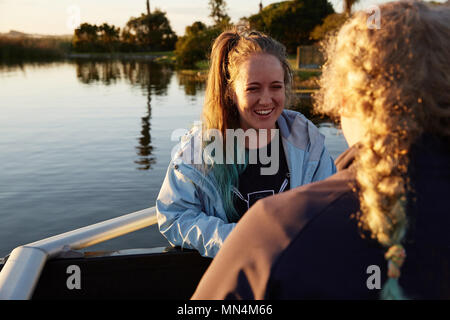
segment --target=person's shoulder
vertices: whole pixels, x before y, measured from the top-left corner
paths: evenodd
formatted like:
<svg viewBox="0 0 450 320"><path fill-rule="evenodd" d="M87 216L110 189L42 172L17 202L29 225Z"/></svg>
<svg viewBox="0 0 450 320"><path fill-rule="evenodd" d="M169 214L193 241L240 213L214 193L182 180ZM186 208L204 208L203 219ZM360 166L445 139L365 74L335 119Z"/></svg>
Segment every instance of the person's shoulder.
<svg viewBox="0 0 450 320"><path fill-rule="evenodd" d="M315 124L299 112L291 110L284 110L278 120L278 125L282 136L299 149L306 150L310 148L317 151L320 154L325 145L324 144L325 137L319 130Z"/></svg>
<svg viewBox="0 0 450 320"><path fill-rule="evenodd" d="M202 163L203 133L201 125L194 125L191 129L179 137L179 142L172 152L171 161L174 166L179 165L185 164L189 165L200 164Z"/></svg>
<svg viewBox="0 0 450 320"><path fill-rule="evenodd" d="M289 208L282 210L282 203L287 208L287 200L270 203L266 203L265 207L274 212L278 211L280 218L288 212L289 220L280 220L283 229L291 233L289 245L281 250L276 259L271 262L271 275L267 287L268 292L266 298L271 299L280 299L288 297L296 299L304 299L316 295L333 298L346 297L358 294L370 296L364 286L366 280L362 281L366 273L361 274L362 267L374 264L379 266L383 261L383 254L377 242L371 240L369 235L360 228L357 214L360 210L358 195L347 174L351 170L344 170L327 179L303 186L291 193ZM346 282L350 282L354 292L340 292L339 288L346 288ZM290 212L290 206L295 208Z"/></svg>
<svg viewBox="0 0 450 320"><path fill-rule="evenodd" d="M212 264L206 278L202 282L197 298L203 298L209 295L212 286L216 287L215 291L220 293L215 298L221 299L229 294L249 299L263 299L265 295L265 289L271 275L272 268L277 262L279 258L309 223L319 216L326 206L344 194L351 192L351 188L347 185L348 176L342 175L299 187L270 197L268 197L257 201L243 216L225 242Z"/></svg>
<svg viewBox="0 0 450 320"><path fill-rule="evenodd" d="M245 214L236 227L236 237L244 237L247 244L265 247L268 251L277 250L288 245L304 227L340 198L344 198L351 202L351 206L356 206L358 202L357 195L353 189L354 177L350 170L344 170L326 179L298 187L257 201Z"/></svg>
<svg viewBox="0 0 450 320"><path fill-rule="evenodd" d="M306 125L310 123L312 124L312 122L308 119L301 113L300 112L288 109L284 109L282 113L281 112L280 120L284 121L289 125L291 126L295 124L297 125L302 124L302 125Z"/></svg>
<svg viewBox="0 0 450 320"><path fill-rule="evenodd" d="M183 134L180 138L180 147L181 149L185 149L189 146L198 141L201 140L202 136L202 128L200 124L195 124L195 125L191 127L191 129Z"/></svg>
<svg viewBox="0 0 450 320"><path fill-rule="evenodd" d="M338 199L345 196L350 196L357 200L357 196L354 190L355 182L352 170L344 170L325 179L297 187L291 190L261 200L261 204L266 212L278 218L278 223L284 226L282 227L292 229L292 226L301 221L296 230L300 231L302 226L335 202Z"/></svg>

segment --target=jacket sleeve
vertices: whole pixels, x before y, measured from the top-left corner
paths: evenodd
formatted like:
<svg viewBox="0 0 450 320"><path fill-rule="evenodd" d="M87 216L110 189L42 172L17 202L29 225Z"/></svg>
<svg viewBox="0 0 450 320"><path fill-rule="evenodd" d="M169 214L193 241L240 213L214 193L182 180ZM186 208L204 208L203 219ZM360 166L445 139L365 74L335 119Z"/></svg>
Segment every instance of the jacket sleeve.
<svg viewBox="0 0 450 320"><path fill-rule="evenodd" d="M336 173L337 171L334 161L329 153L326 148L327 147L324 147L316 170L312 178L312 182L323 180Z"/></svg>
<svg viewBox="0 0 450 320"><path fill-rule="evenodd" d="M218 217L206 213L199 194L199 189L192 181L176 170L170 165L156 202L157 215L159 230L167 239L173 245L198 250L202 256L214 258L221 246L228 235L235 227L235 223L229 223Z"/></svg>

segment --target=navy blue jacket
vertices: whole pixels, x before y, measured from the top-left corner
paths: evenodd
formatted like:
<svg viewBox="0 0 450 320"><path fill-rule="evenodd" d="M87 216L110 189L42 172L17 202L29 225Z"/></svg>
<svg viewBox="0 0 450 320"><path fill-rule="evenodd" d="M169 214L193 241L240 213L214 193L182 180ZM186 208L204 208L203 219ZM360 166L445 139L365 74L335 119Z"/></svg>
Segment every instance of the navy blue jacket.
<svg viewBox="0 0 450 320"><path fill-rule="evenodd" d="M351 165L358 147L351 147L336 160L338 173L325 180L300 187L257 202L244 216L226 241L200 282L192 299L378 299L381 290L367 285L368 280L373 283L369 278L377 272L369 266L379 266L381 287L386 280L387 263L384 257L385 249L359 229L355 215L359 210L359 202L355 188L355 168ZM425 143L418 143L412 150L410 174L415 192L409 199L416 198L414 202L409 201L410 228L405 245L407 257L401 271L400 284L409 298L424 299L450 299L450 210L447 203L450 192L450 154L445 144L428 139Z"/></svg>

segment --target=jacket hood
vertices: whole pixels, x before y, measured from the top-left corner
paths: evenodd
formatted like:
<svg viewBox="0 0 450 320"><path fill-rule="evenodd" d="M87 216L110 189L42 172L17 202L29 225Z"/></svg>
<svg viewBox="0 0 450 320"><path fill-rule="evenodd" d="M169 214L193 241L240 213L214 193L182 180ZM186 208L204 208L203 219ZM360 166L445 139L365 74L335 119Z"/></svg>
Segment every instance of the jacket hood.
<svg viewBox="0 0 450 320"><path fill-rule="evenodd" d="M325 145L324 144L325 137L320 132L316 126L302 114L298 112L290 110L284 110L283 112L277 121L280 131L281 136L283 137L295 147L302 150L309 152L309 161L319 161ZM295 130L291 130L294 126Z"/></svg>

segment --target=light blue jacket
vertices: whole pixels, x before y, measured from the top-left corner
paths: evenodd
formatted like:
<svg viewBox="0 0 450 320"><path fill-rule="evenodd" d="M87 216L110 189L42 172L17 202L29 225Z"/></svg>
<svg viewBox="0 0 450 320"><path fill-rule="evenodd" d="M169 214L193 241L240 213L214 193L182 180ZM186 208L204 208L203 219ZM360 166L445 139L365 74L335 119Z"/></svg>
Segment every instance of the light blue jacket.
<svg viewBox="0 0 450 320"><path fill-rule="evenodd" d="M188 149L192 149L192 142L196 135L199 136L200 130L191 130L180 145L180 149L170 163L166 176L156 202L158 223L160 231L172 245L198 250L202 256L213 257L217 254L227 236L234 228L237 223L229 223L212 173L205 174L198 165L190 164L180 161L181 154ZM277 122L290 173L290 189L312 182L322 180L335 173L336 169L333 160L324 146L324 137L313 123L305 118L302 114L289 110L284 110Z"/></svg>

